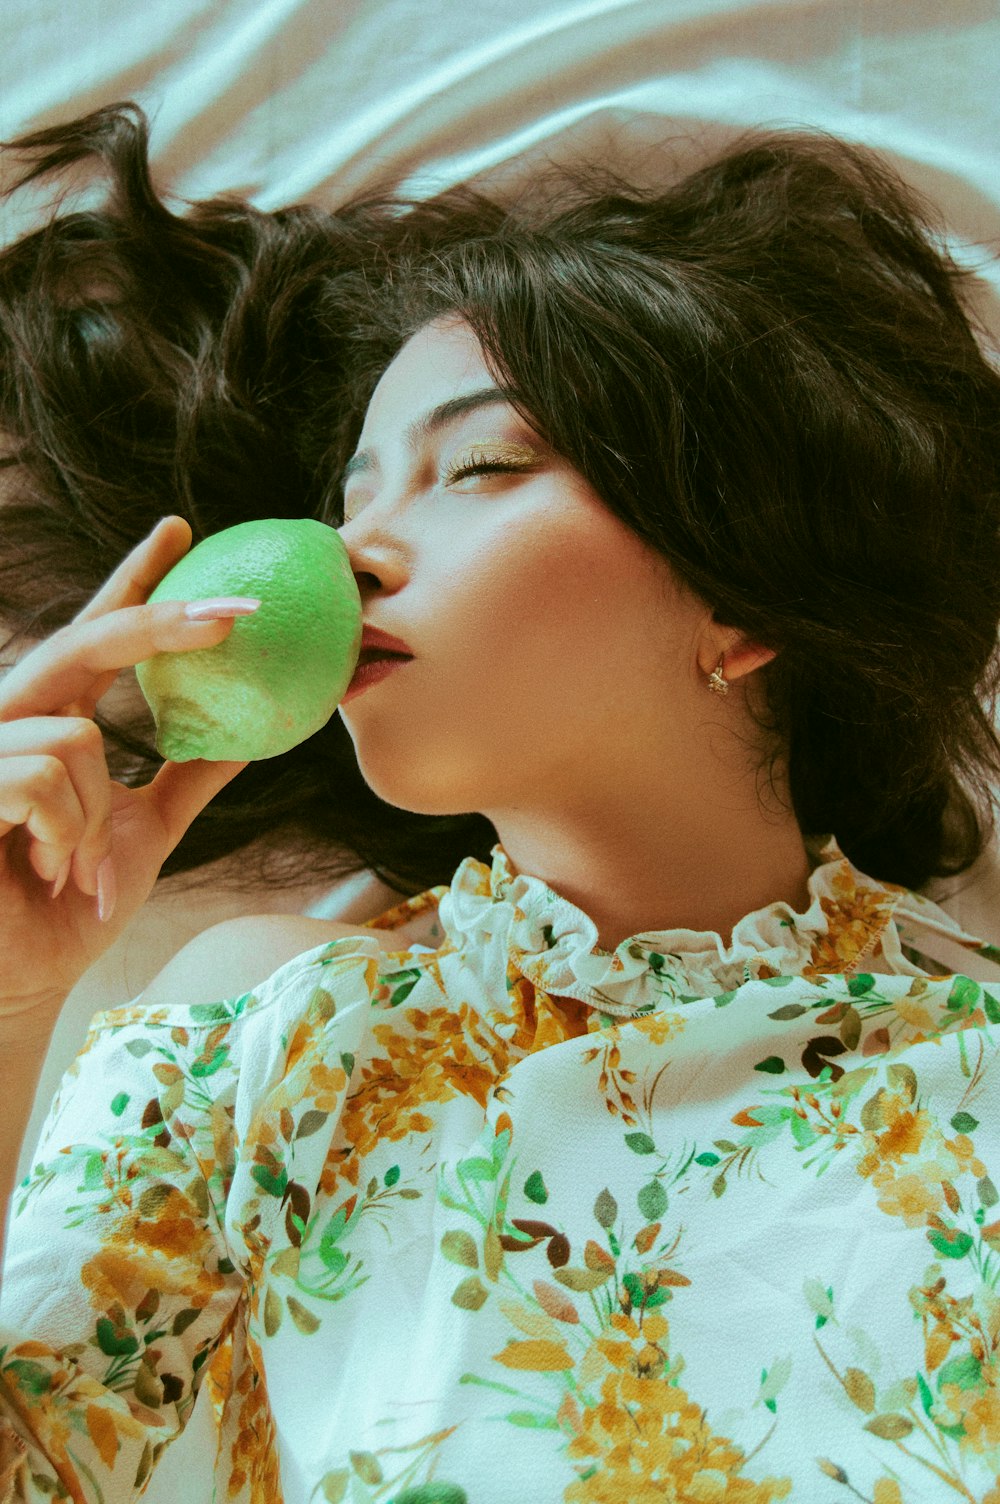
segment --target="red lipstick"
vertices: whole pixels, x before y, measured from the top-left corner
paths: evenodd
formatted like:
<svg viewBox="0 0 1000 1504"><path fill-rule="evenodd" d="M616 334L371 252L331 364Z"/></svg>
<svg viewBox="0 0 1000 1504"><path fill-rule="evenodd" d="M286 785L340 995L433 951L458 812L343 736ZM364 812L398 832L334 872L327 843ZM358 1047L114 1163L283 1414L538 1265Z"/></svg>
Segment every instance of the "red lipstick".
<svg viewBox="0 0 1000 1504"><path fill-rule="evenodd" d="M414 656L406 643L388 633L366 624L363 629L361 648L361 653L364 654L369 651L403 655L407 657Z"/></svg>
<svg viewBox="0 0 1000 1504"><path fill-rule="evenodd" d="M349 686L340 703L345 704L370 686L378 682L414 656L405 642L379 629L366 625L363 630L362 641L357 668Z"/></svg>

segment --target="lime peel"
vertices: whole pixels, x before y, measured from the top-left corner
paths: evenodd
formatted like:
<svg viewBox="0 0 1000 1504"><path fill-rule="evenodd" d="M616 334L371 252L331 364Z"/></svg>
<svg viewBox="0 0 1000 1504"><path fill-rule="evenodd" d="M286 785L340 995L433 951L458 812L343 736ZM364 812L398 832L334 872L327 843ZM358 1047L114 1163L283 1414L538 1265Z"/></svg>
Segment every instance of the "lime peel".
<svg viewBox="0 0 1000 1504"><path fill-rule="evenodd" d="M226 638L214 647L158 654L136 665L136 677L156 722L156 751L176 763L194 759L256 761L279 755L313 735L330 719L351 681L359 658L363 623L361 599L345 545L334 528L313 519L272 518L249 521L215 533L192 548L156 586L148 601L186 601L220 595L259 596L262 605L251 615L238 617Z"/></svg>

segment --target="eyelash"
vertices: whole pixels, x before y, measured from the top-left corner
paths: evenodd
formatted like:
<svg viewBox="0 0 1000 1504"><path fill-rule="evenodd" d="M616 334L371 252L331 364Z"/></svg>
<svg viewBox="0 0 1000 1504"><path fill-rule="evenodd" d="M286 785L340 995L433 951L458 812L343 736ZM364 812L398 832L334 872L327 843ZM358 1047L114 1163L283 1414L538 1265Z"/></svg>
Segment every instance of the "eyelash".
<svg viewBox="0 0 1000 1504"><path fill-rule="evenodd" d="M455 463L445 472L444 479L445 484L451 484L460 479L476 475L507 473L527 473L535 467L527 460L520 462L512 460L490 459L486 451L472 450L459 461ZM348 516L342 502L341 506L344 524L352 520L354 516Z"/></svg>
<svg viewBox="0 0 1000 1504"><path fill-rule="evenodd" d="M486 452L473 450L447 470L444 477L445 484L450 484L465 477L479 474L520 473L528 471L534 467L527 461L521 462L509 460L490 459Z"/></svg>

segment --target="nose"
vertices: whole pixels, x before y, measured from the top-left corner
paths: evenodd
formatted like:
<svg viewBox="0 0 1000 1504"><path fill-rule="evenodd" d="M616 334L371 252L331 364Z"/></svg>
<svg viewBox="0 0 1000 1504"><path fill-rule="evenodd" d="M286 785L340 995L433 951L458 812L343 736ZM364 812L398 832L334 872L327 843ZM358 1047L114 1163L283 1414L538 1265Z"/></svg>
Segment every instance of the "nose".
<svg viewBox="0 0 1000 1504"><path fill-rule="evenodd" d="M384 512L377 516L374 506L369 504L360 515L337 529L347 550L350 564L363 600L377 593L392 594L403 587L410 575L410 551L399 535L387 521Z"/></svg>

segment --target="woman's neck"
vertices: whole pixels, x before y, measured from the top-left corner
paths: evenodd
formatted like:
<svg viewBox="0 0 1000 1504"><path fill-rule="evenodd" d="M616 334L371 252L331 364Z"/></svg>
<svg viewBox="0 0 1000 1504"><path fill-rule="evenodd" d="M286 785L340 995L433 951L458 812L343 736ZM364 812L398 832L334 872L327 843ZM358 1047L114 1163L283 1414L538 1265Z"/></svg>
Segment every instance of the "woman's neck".
<svg viewBox="0 0 1000 1504"><path fill-rule="evenodd" d="M600 948L611 952L624 940L640 933L677 928L718 932L728 945L734 925L747 914L782 899L799 913L809 906L808 879L813 866L793 814L731 805L721 799L691 818L673 811L670 818L658 821L638 803L626 810L589 812L585 821L547 820L537 812L515 812L493 818L500 840L516 870L540 878L562 896L583 910L597 925Z"/></svg>

